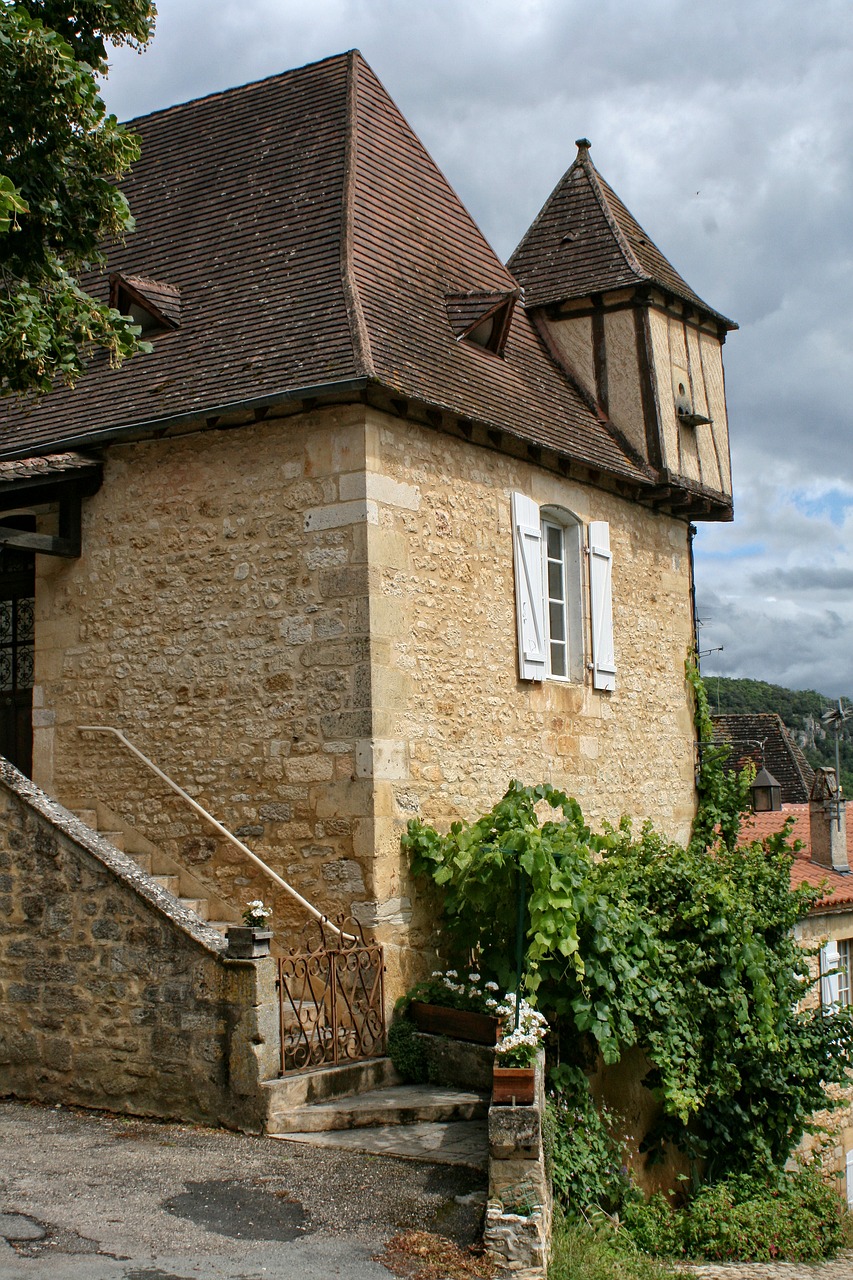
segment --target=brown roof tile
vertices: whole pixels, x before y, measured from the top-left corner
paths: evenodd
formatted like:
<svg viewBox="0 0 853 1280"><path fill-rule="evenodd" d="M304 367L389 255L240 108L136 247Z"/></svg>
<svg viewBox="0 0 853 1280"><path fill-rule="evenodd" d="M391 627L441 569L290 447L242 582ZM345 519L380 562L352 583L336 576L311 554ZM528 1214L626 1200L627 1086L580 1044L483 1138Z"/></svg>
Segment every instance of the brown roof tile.
<svg viewBox="0 0 853 1280"><path fill-rule="evenodd" d="M749 761L755 764L757 770L765 766L782 787L782 803L788 805L807 802L815 776L802 751L794 741L780 717L774 713L722 714L713 716L714 744L731 746L731 752L727 763L728 767L740 769Z"/></svg>
<svg viewBox="0 0 853 1280"><path fill-rule="evenodd" d="M59 477L71 477L72 475L100 469L101 463L74 452L66 452L10 461L0 461L0 486L17 485L22 481L54 480Z"/></svg>
<svg viewBox="0 0 853 1280"><path fill-rule="evenodd" d="M737 327L706 304L688 285L643 230L620 199L598 173L589 157L589 143L579 140L577 158L558 184L508 262L510 267L525 289L525 305L534 307L651 282L691 304L731 329Z"/></svg>
<svg viewBox="0 0 853 1280"><path fill-rule="evenodd" d="M374 380L403 395L475 420L642 486L651 474L625 451L548 354L528 317L517 306L502 356L457 340L444 303L448 294L516 292L518 283L499 260L361 56L353 52L132 121L142 140L142 157L123 184L137 223L125 245L111 247L106 274L88 285L106 300L109 272L163 283L180 292L180 328L154 338L154 351L111 371L100 353L74 392L61 387L38 403L0 403L0 458L53 450L190 415L202 417L235 406Z"/></svg>

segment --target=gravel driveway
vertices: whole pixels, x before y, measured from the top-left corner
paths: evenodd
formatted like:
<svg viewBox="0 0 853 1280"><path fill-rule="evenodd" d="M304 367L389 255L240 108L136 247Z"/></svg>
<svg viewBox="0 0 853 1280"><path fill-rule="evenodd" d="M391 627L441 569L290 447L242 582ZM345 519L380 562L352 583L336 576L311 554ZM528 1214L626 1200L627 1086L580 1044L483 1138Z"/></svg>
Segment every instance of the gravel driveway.
<svg viewBox="0 0 853 1280"><path fill-rule="evenodd" d="M389 1273L374 1257L390 1237L409 1228L436 1231L464 1245L477 1238L485 1195L485 1176L469 1169L302 1146L180 1124L162 1123L0 1100L0 1280L257 1280L392 1280Z"/></svg>

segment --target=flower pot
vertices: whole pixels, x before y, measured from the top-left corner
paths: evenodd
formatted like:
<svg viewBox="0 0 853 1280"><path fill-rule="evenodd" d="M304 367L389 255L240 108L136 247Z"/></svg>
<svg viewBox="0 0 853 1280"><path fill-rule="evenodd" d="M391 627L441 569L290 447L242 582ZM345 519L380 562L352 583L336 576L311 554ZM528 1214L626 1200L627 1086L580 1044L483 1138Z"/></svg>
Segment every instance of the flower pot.
<svg viewBox="0 0 853 1280"><path fill-rule="evenodd" d="M492 1101L493 1105L504 1105L527 1106L533 1104L535 1095L535 1067L502 1067L496 1064L493 1070L493 1078Z"/></svg>
<svg viewBox="0 0 853 1280"><path fill-rule="evenodd" d="M229 925L226 931L226 936L228 947L226 954L227 958L238 959L253 959L265 957L270 955L270 941L273 936L273 931L240 925Z"/></svg>
<svg viewBox="0 0 853 1280"><path fill-rule="evenodd" d="M443 1035L468 1042L492 1046L496 1043L498 1034L498 1019L490 1015L464 1010L460 1010L413 1000L409 1005L408 1013L411 1020L421 1031L433 1034Z"/></svg>

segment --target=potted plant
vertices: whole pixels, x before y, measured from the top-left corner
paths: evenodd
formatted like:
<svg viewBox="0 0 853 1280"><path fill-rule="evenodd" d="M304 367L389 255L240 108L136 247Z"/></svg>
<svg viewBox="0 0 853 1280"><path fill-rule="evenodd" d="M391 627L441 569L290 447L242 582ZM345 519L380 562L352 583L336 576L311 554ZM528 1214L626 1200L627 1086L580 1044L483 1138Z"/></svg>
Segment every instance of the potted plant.
<svg viewBox="0 0 853 1280"><path fill-rule="evenodd" d="M547 1020L525 1000L521 999L516 1019L516 995L510 992L498 1009L508 1030L498 1040L495 1050L492 1099L493 1105L532 1105L535 1097L535 1066L547 1029Z"/></svg>
<svg viewBox="0 0 853 1280"><path fill-rule="evenodd" d="M274 934L267 926L273 911L264 905L263 900L253 900L247 904L242 917L243 925L230 925L226 932L229 958L246 959L261 958L270 955L270 942Z"/></svg>
<svg viewBox="0 0 853 1280"><path fill-rule="evenodd" d="M433 1034L445 1035L459 1040L491 1046L497 1042L499 1025L497 993L500 989L495 982L484 982L479 972L473 970L460 976L455 969L434 972L429 980L418 984L408 992L403 1002L409 1017L419 1030Z"/></svg>

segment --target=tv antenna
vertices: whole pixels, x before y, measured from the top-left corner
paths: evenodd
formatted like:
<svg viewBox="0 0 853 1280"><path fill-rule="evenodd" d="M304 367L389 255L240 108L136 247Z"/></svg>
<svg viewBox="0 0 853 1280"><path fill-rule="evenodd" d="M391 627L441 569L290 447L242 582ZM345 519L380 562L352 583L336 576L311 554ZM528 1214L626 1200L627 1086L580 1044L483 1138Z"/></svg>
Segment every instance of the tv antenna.
<svg viewBox="0 0 853 1280"><path fill-rule="evenodd" d="M844 708L842 697L837 700L837 706L828 708L821 716L822 723L828 727L833 725L835 732L836 779L837 792L836 811L837 830L841 831L841 806L840 743L840 734L844 723L853 716L853 705L849 704Z"/></svg>

